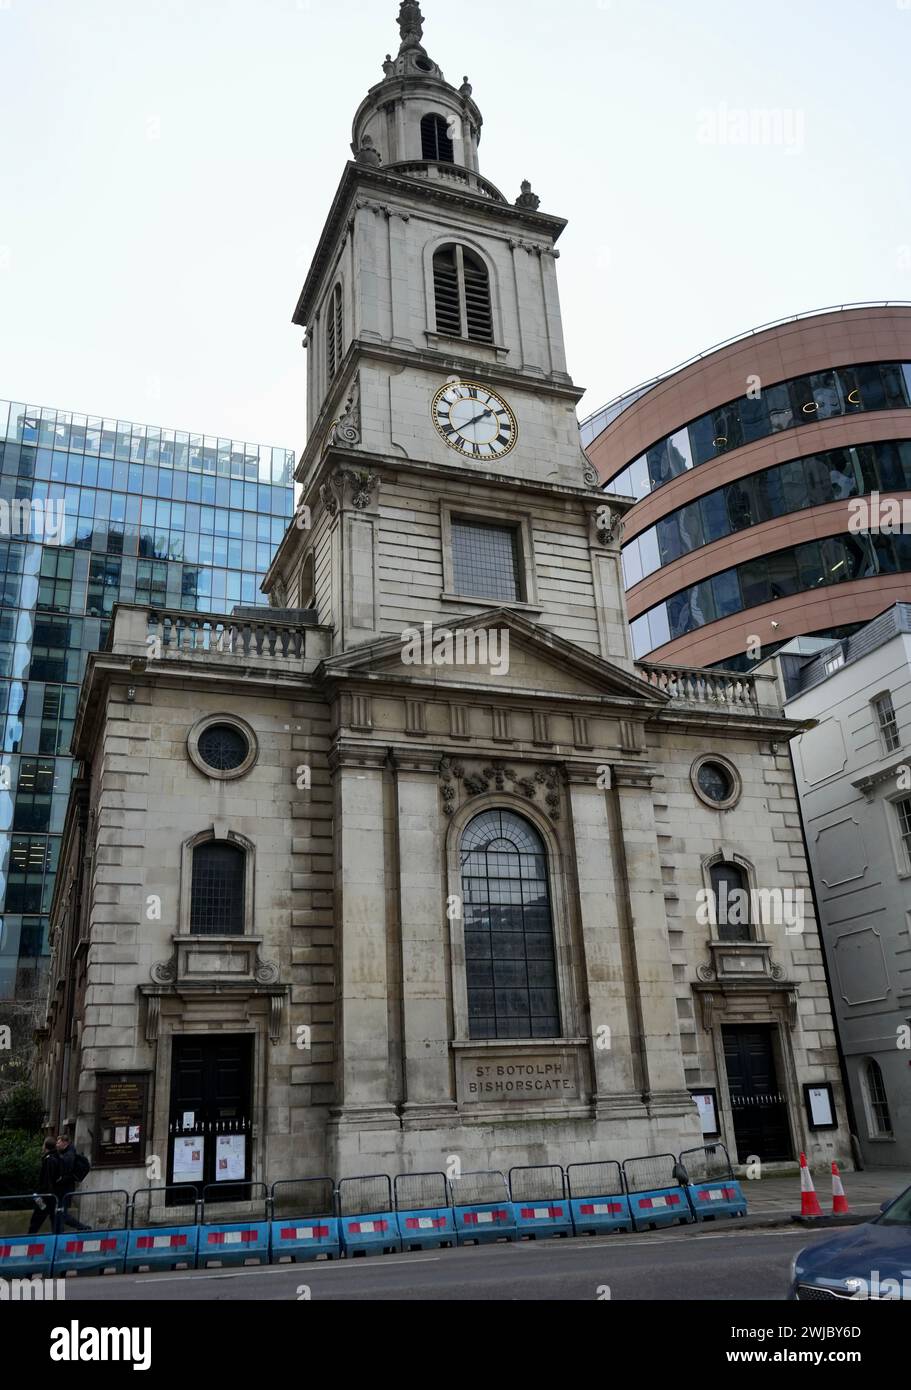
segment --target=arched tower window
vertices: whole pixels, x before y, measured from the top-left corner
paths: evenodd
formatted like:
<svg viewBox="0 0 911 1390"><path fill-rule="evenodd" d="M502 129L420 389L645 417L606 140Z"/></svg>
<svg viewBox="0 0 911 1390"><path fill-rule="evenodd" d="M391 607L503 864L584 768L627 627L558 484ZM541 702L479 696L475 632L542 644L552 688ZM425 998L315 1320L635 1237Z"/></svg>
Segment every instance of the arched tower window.
<svg viewBox="0 0 911 1390"><path fill-rule="evenodd" d="M866 1085L873 1129L873 1133L878 1136L891 1136L893 1132L890 1110L882 1071L878 1062L871 1058L866 1062L865 1073Z"/></svg>
<svg viewBox="0 0 911 1390"><path fill-rule="evenodd" d="M328 315L327 328L327 358L328 382L332 380L341 362L343 343L343 320L342 291L340 285L335 285L327 310Z"/></svg>
<svg viewBox="0 0 911 1390"><path fill-rule="evenodd" d="M542 838L528 821L509 810L491 809L471 820L462 836L460 852L469 1025L471 1039L561 1037L553 925L548 885L547 854Z"/></svg>
<svg viewBox="0 0 911 1390"><path fill-rule="evenodd" d="M440 334L489 343L493 343L493 322L489 276L486 266L475 254L460 245L450 245L437 250L433 259L436 329Z"/></svg>
<svg viewBox="0 0 911 1390"><path fill-rule="evenodd" d="M193 849L190 919L190 932L194 934L242 935L244 931L244 916L246 855L241 848L227 841L209 840L198 845Z"/></svg>
<svg viewBox="0 0 911 1390"><path fill-rule="evenodd" d="M422 159L443 162L454 163L454 152L453 143L448 130L448 123L444 117L435 113L429 113L421 119Z"/></svg>
<svg viewBox="0 0 911 1390"><path fill-rule="evenodd" d="M751 900L748 876L743 868L734 863L721 861L711 865L709 872L711 888L714 898L718 940L730 942L744 942L753 940L751 916Z"/></svg>

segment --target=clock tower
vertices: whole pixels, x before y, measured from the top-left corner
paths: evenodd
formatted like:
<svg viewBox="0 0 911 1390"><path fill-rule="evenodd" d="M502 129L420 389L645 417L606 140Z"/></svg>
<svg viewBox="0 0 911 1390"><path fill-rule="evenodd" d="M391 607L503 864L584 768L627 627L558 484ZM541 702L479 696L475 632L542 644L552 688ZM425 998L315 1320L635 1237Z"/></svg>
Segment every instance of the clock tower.
<svg viewBox="0 0 911 1390"><path fill-rule="evenodd" d="M631 665L622 605L617 534L579 440L576 406L582 394L567 371L555 267L564 220L544 212L526 180L512 202L479 169L483 119L467 78L453 87L424 46L420 5L404 0L399 12L400 50L383 63L383 78L368 93L354 116L351 152L296 308L293 321L305 329L309 437L298 468L305 508L283 544L267 584L278 606L312 606L333 630L336 651L400 631L414 617L437 620L506 600L554 629L567 630L566 593L582 599L570 623L575 638L598 655ZM484 585L484 565L468 585L455 572L453 521L465 508L492 523L502 521L515 540L481 535L503 552L515 576ZM558 593L561 579L575 586Z"/></svg>

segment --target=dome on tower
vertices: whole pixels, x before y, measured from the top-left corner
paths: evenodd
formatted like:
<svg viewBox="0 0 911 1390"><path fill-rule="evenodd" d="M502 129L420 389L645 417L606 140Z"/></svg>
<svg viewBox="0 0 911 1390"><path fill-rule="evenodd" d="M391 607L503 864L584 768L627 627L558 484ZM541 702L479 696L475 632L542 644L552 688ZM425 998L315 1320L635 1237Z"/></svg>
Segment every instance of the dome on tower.
<svg viewBox="0 0 911 1390"><path fill-rule="evenodd" d="M447 82L441 69L423 47L423 17L418 0L402 0L398 17L401 40L397 56L387 55L383 65L383 80L372 88L355 115L351 148L357 162L391 166L408 164L412 173L416 164L458 166L478 173L477 154L483 118L472 97L472 87L466 75L458 89Z"/></svg>

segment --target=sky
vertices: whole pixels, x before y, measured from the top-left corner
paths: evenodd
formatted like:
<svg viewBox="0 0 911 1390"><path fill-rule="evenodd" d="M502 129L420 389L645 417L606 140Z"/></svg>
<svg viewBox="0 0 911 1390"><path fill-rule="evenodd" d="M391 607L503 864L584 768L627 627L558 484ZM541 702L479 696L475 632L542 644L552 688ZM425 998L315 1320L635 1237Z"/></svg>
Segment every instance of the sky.
<svg viewBox="0 0 911 1390"><path fill-rule="evenodd" d="M0 398L300 449L306 438L305 353L290 317L347 157L353 113L398 43L395 0L0 0ZM569 218L558 265L570 370L586 393L579 414L591 413L617 394L742 331L805 310L863 300L911 300L911 203L907 114L911 0L492 0L423 0L425 48L456 86L467 72L484 118L480 169L512 202L528 177L547 212Z"/></svg>

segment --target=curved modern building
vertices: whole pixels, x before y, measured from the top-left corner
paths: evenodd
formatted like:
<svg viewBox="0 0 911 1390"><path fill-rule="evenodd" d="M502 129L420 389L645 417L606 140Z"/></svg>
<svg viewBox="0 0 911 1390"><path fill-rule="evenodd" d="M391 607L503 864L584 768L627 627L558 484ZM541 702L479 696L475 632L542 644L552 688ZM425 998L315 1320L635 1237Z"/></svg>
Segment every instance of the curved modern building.
<svg viewBox="0 0 911 1390"><path fill-rule="evenodd" d="M795 636L843 637L900 600L911 601L911 533L858 532L856 497L911 499L911 304L880 303L805 314L743 335L620 397L582 423L582 438L607 492L636 497L638 503L625 517L623 564L635 656L659 663L744 668Z"/></svg>

